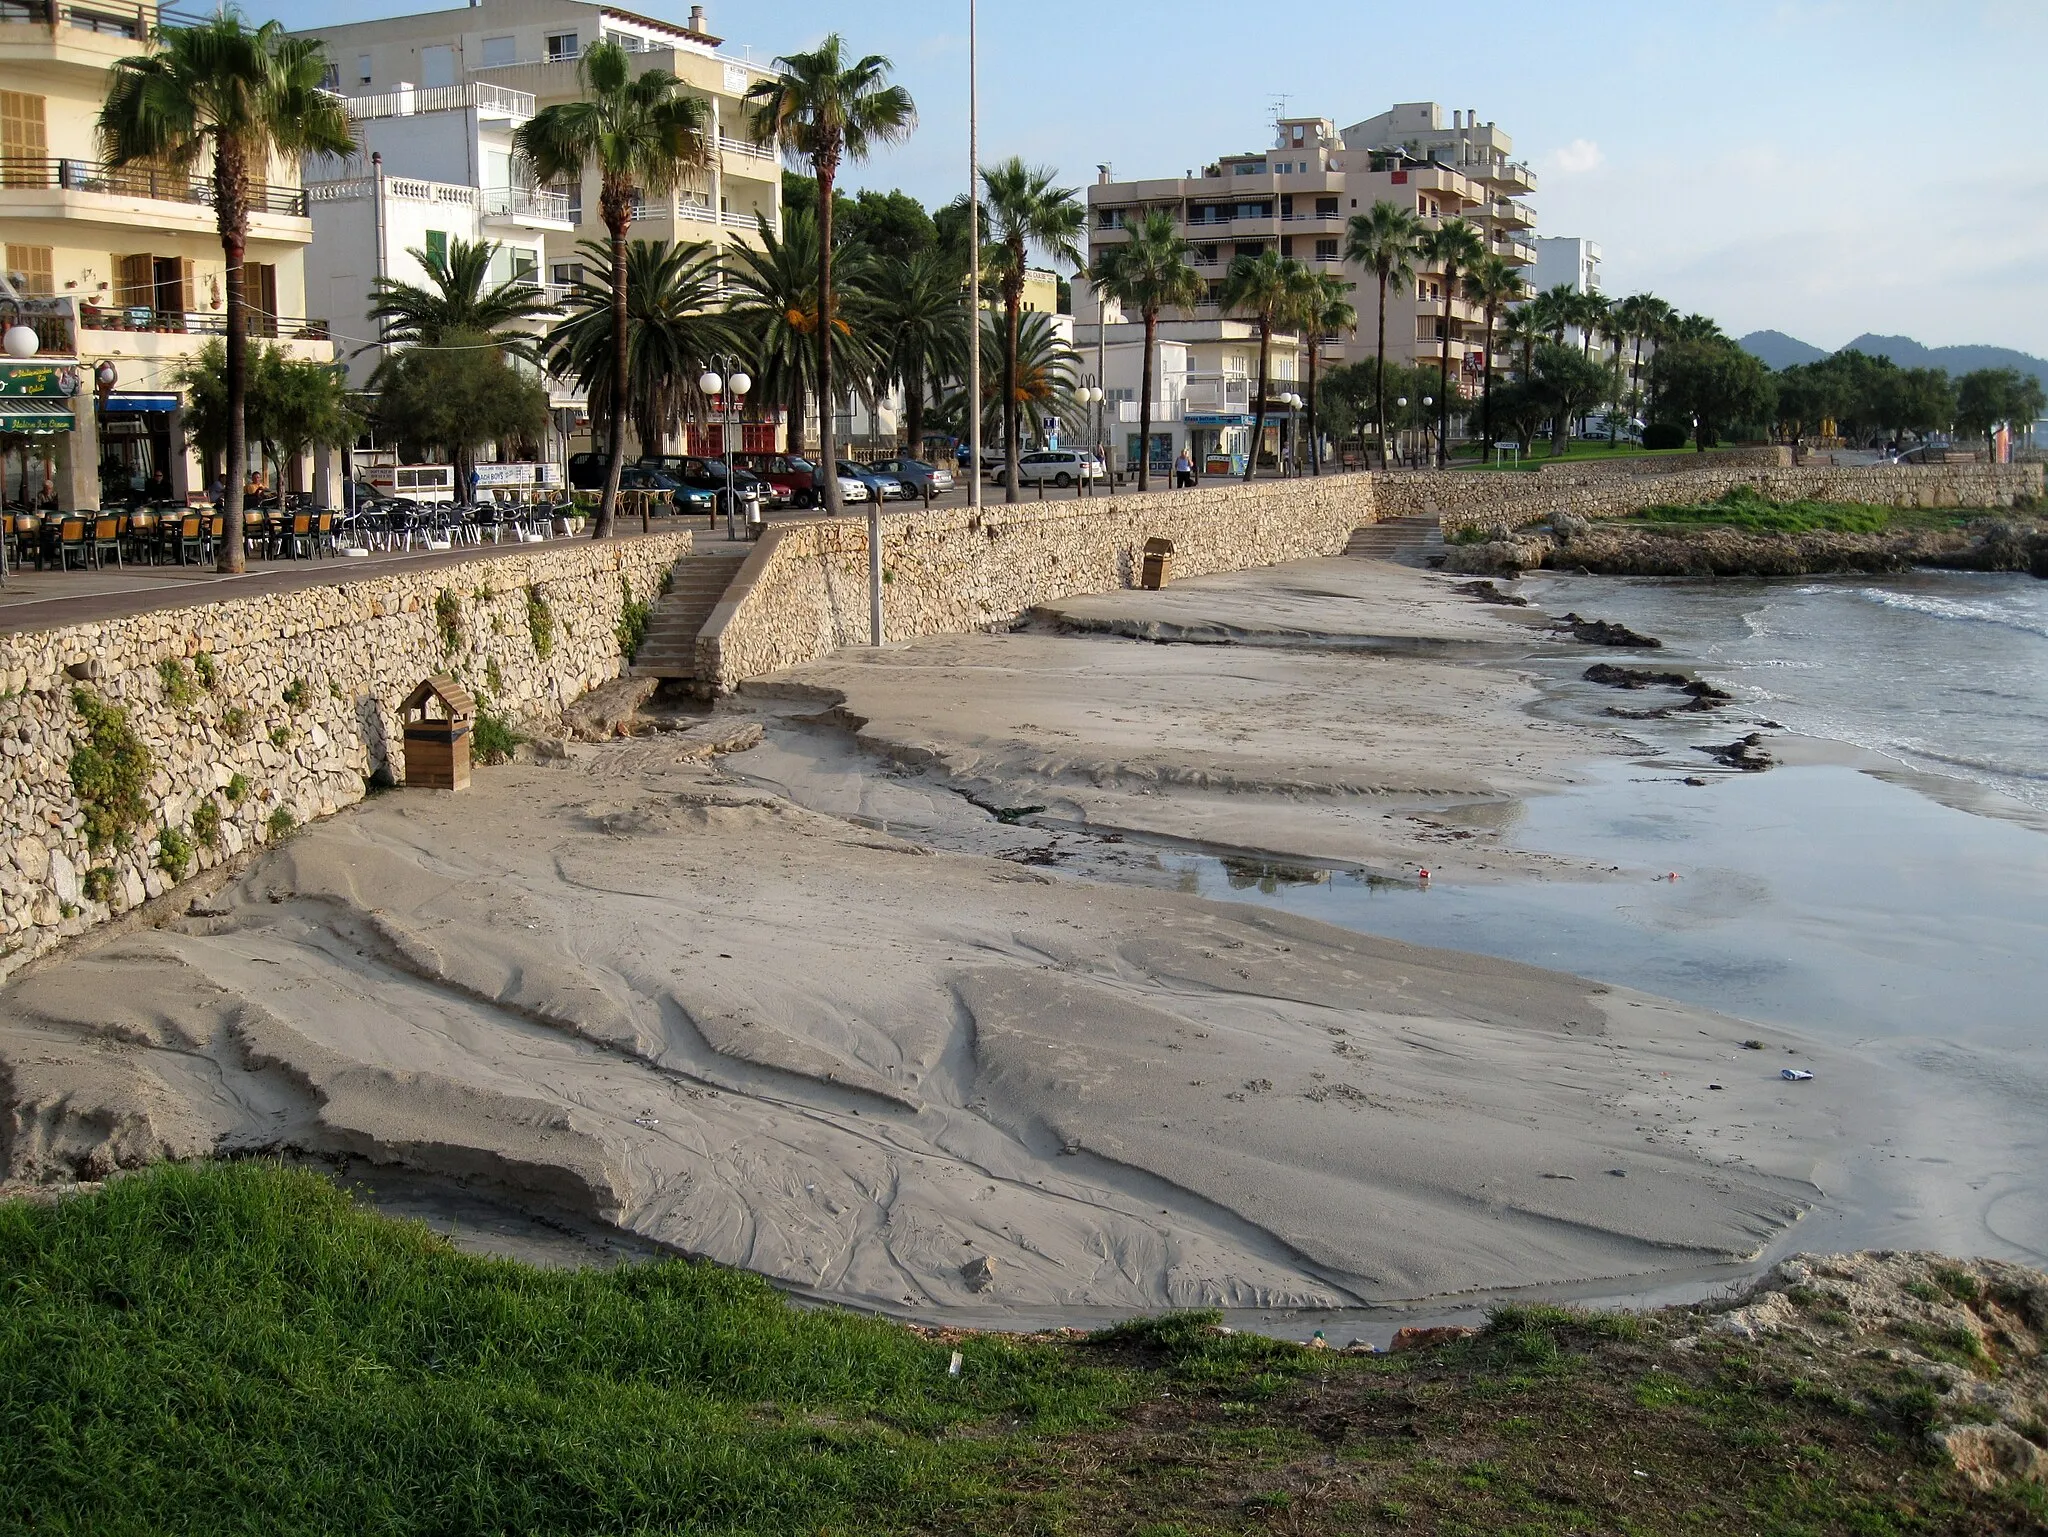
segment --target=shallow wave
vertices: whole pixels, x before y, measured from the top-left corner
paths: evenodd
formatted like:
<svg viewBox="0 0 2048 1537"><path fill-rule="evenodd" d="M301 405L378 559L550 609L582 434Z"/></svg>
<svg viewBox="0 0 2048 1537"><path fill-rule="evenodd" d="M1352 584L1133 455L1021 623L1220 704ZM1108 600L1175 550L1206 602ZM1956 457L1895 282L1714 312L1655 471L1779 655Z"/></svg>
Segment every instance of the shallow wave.
<svg viewBox="0 0 2048 1537"><path fill-rule="evenodd" d="M1992 603L1963 601L1902 593L1880 588L1855 589L1857 598L1894 609L1907 611L1938 619L1995 625L2048 639L2048 621L2033 613Z"/></svg>

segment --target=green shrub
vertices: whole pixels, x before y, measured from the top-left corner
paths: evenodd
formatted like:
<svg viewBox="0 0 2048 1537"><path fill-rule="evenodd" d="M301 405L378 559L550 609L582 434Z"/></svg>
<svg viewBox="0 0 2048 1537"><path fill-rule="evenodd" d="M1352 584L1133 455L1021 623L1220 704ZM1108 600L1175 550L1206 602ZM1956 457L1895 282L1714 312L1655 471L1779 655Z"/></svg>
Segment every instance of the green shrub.
<svg viewBox="0 0 2048 1537"><path fill-rule="evenodd" d="M310 699L310 685L304 677L296 677L283 689L282 700L287 706L295 710L303 709Z"/></svg>
<svg viewBox="0 0 2048 1537"><path fill-rule="evenodd" d="M237 771L232 776L223 790L231 805L240 805L247 799L250 787L245 775Z"/></svg>
<svg viewBox="0 0 2048 1537"><path fill-rule="evenodd" d="M452 653L460 645L463 635L463 625L460 600L450 589L442 589L435 599L434 608L436 624L442 639L445 652Z"/></svg>
<svg viewBox="0 0 2048 1537"><path fill-rule="evenodd" d="M229 706L221 712L221 728L231 737L239 740L247 737L251 723L250 713L244 706Z"/></svg>
<svg viewBox="0 0 2048 1537"><path fill-rule="evenodd" d="M200 692L188 674L183 662L176 658L163 658L157 666L166 702L174 708L185 708L198 699Z"/></svg>
<svg viewBox="0 0 2048 1537"><path fill-rule="evenodd" d="M115 871L109 866L96 866L86 872L83 883L84 894L91 900L102 905L110 903L114 894L115 882Z"/></svg>
<svg viewBox="0 0 2048 1537"><path fill-rule="evenodd" d="M1670 423L1651 423L1645 427L1642 436L1642 445L1645 450L1666 450L1683 448L1688 440L1686 431L1683 427Z"/></svg>
<svg viewBox="0 0 2048 1537"><path fill-rule="evenodd" d="M1882 533L1896 517L1895 509L1870 505L1800 500L1789 502L1772 501L1748 485L1737 485L1715 501L1703 504L1651 506L1632 516L1639 520L1662 524L1727 526L1748 532L1793 534L1815 531L1855 533Z"/></svg>
<svg viewBox="0 0 2048 1537"><path fill-rule="evenodd" d="M173 879L182 879L192 863L193 851L192 841L182 832L166 824L159 830L156 866Z"/></svg>
<svg viewBox="0 0 2048 1537"><path fill-rule="evenodd" d="M536 586L526 589L526 612L529 632L537 660L548 661L554 649L555 623L550 605Z"/></svg>
<svg viewBox="0 0 2048 1537"><path fill-rule="evenodd" d="M510 727L504 719L483 706L479 706L472 730L471 745L475 762L487 765L499 764L508 761L513 750L526 739Z"/></svg>
<svg viewBox="0 0 2048 1537"><path fill-rule="evenodd" d="M272 729L267 736L272 746L281 750L291 742L291 730L288 725L280 724Z"/></svg>
<svg viewBox="0 0 2048 1537"><path fill-rule="evenodd" d="M208 847L218 847L220 840L221 815L218 806L209 798L201 803L193 812L191 827L194 838L201 844Z"/></svg>
<svg viewBox="0 0 2048 1537"><path fill-rule="evenodd" d="M295 817L287 807L279 806L271 812L265 824L270 840L277 841L289 837L296 829L297 825Z"/></svg>
<svg viewBox="0 0 2048 1537"><path fill-rule="evenodd" d="M629 662L633 659L644 642L652 613L652 604L649 600L636 599L622 578L622 609L615 631L621 653Z"/></svg>
<svg viewBox="0 0 2048 1537"><path fill-rule="evenodd" d="M218 683L218 672L215 658L209 653L201 652L193 660L194 670L201 685L208 691L215 689Z"/></svg>
<svg viewBox="0 0 2048 1537"><path fill-rule="evenodd" d="M492 656L486 659L485 680L488 690L495 695L504 693L504 680L497 658Z"/></svg>
<svg viewBox="0 0 2048 1537"><path fill-rule="evenodd" d="M127 722L126 712L81 686L72 691L72 705L87 725L87 740L75 749L68 765L71 781L83 812L88 846L96 850L122 840L145 820L148 811L143 794L153 768L151 754Z"/></svg>

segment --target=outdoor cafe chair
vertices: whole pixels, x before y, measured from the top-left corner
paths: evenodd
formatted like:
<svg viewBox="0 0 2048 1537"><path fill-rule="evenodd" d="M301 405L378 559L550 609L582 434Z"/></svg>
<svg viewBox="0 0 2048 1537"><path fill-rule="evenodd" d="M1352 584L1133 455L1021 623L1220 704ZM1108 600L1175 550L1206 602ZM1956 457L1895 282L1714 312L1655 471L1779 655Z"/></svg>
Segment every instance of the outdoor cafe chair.
<svg viewBox="0 0 2048 1537"><path fill-rule="evenodd" d="M121 538L122 519L117 516L100 516L94 520L90 549L92 566L103 568L110 552L117 567L123 565Z"/></svg>
<svg viewBox="0 0 2048 1537"><path fill-rule="evenodd" d="M317 554L313 516L309 512L299 511L290 514L289 526L280 530L280 554L287 559L313 558Z"/></svg>
<svg viewBox="0 0 2048 1537"><path fill-rule="evenodd" d="M60 563L60 569L69 569L74 556L81 568L87 568L91 563L86 534L86 524L84 518L66 518L60 522L57 533L57 553Z"/></svg>
<svg viewBox="0 0 2048 1537"><path fill-rule="evenodd" d="M198 513L186 512L174 524L167 520L165 526L167 530L175 530L166 542L179 565L198 563L202 558L202 519Z"/></svg>

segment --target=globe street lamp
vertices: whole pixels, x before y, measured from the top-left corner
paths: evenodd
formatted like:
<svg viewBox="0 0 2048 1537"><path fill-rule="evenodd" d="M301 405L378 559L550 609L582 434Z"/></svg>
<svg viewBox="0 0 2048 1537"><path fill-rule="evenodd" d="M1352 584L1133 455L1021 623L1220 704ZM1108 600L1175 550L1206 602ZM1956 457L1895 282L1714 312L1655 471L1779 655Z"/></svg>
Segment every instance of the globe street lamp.
<svg viewBox="0 0 2048 1537"><path fill-rule="evenodd" d="M1293 474L1299 445L1299 422L1298 413L1304 403L1303 397L1291 391L1282 397L1282 402L1287 406L1289 413L1287 428L1287 449L1284 473Z"/></svg>
<svg viewBox="0 0 2048 1537"><path fill-rule="evenodd" d="M1074 399L1082 406L1093 409L1094 429L1093 438L1096 449L1100 450L1103 445L1104 420L1101 406L1106 397L1105 391L1098 385L1091 382L1077 387L1074 392ZM1086 494L1092 497L1094 484L1092 471L1084 472L1083 481L1086 487Z"/></svg>
<svg viewBox="0 0 2048 1537"><path fill-rule="evenodd" d="M706 398L718 398L721 410L721 453L726 481L726 508L728 540L736 540L736 467L732 450L733 433L737 423L739 407L754 382L739 361L728 354L715 359L697 381ZM726 371L723 378L718 370L722 367Z"/></svg>
<svg viewBox="0 0 2048 1537"><path fill-rule="evenodd" d="M1423 426L1424 435L1423 454L1418 455L1417 468L1422 468L1421 460L1429 451L1432 441L1432 435L1429 423L1431 419L1429 415L1430 409L1434 404L1434 396L1424 395L1421 402L1424 417Z"/></svg>

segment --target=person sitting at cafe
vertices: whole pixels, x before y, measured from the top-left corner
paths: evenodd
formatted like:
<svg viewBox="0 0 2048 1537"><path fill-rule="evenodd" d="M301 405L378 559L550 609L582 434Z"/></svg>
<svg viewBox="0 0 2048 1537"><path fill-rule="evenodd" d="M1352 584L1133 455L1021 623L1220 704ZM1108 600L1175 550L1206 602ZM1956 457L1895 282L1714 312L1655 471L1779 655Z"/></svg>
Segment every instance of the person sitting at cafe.
<svg viewBox="0 0 2048 1537"><path fill-rule="evenodd" d="M171 501L173 494L171 480L166 468L160 465L152 470L148 478L145 494L148 501L154 503L161 503Z"/></svg>
<svg viewBox="0 0 2048 1537"><path fill-rule="evenodd" d="M245 486L245 500L254 500L267 494L268 486L261 466L251 471Z"/></svg>

